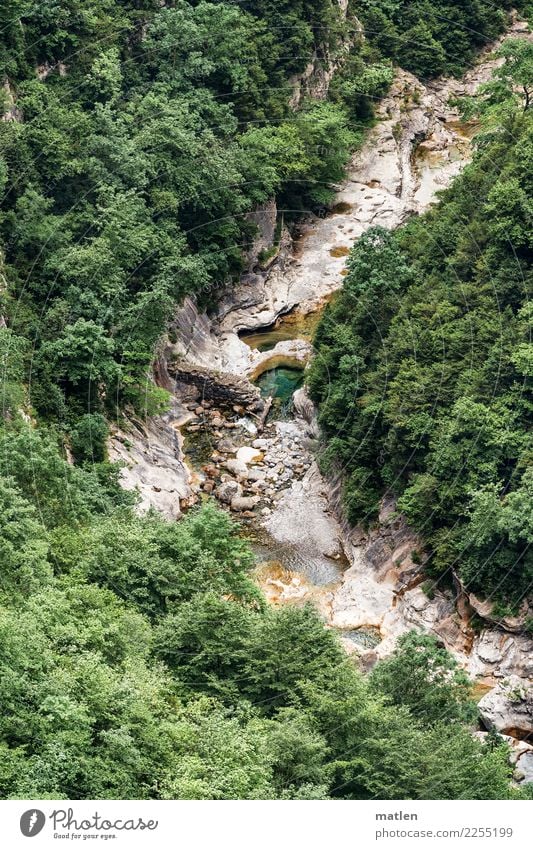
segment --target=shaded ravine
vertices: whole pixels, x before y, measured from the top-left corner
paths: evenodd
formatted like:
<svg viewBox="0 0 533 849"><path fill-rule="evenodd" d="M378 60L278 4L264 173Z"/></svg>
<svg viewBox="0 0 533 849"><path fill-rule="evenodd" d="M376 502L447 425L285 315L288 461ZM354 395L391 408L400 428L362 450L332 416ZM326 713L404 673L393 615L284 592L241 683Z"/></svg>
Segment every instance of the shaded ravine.
<svg viewBox="0 0 533 849"><path fill-rule="evenodd" d="M370 538L338 521L338 497L312 462L303 478L286 487L261 525L270 536L270 554L263 557L256 575L267 598L274 604L313 602L329 626L339 631L347 651L357 654L366 666L393 650L397 638L414 627L433 633L451 650L476 681L486 722L519 738L531 732L531 707L526 696L518 708L507 697L512 687L526 693L533 672L532 641L526 635L488 627L477 633L472 627L473 611L470 598L454 592L429 586L417 561L424 544L400 520L392 517L394 505L384 505L380 527ZM473 126L463 125L447 104L449 96L472 92L493 72L492 60L481 63L461 81L443 81L425 89L411 76L400 71L390 97L381 105L381 119L362 151L354 159L346 181L337 194L331 214L325 219L312 220L303 226L294 260L288 266L275 268L269 278L271 298L246 313L242 308L228 313L221 323L222 351L228 350L227 367L238 348L226 329L250 328L256 315L265 317L265 302L270 309L297 305L264 333L241 334L240 341L256 347L249 359L248 374L255 375L258 361L262 367L308 343L312 333L305 332L305 316L312 310L311 326L315 326L320 306L341 285L347 251L358 237L371 226L397 227L411 215L424 211L435 199L437 191L449 185L470 157ZM308 400L301 399L304 414L293 419L303 440L314 432ZM349 565L332 578L329 555L342 547ZM511 687L503 682L512 675ZM316 567L325 562L323 574Z"/></svg>
<svg viewBox="0 0 533 849"><path fill-rule="evenodd" d="M166 377L175 394L175 406L165 419L166 433L173 429L181 450L185 425L187 455L175 488L181 509L213 493L244 521L258 557L257 579L272 604L315 602L327 625L339 631L348 652L356 653L366 667L391 651L399 635L414 627L435 633L476 680L481 691L490 690L484 698L486 723L519 736L531 728L531 708L510 705L504 683L509 676L514 691L533 677L532 642L524 634L488 627L475 633L470 624L472 610L469 599L449 591L428 591L420 565L413 561L413 553L422 549L421 542L393 513L393 505L384 504L379 528L370 537L344 525L338 514L338 494L322 477L312 456L318 434L311 402L298 390L293 417L274 407L264 433L254 432L255 420L236 408L223 416L217 405L189 393ZM491 75L495 61L486 55L462 80L440 80L425 86L408 73L399 70L391 91L378 108L378 122L354 157L327 218L310 217L300 225L298 239L283 231L279 256L267 272L250 273L222 299L214 316L201 315L192 301L187 301L172 327L176 338L162 354L163 363L178 358L182 367L199 365L215 374L244 375L275 390L280 376L272 369L304 367L313 353L310 339L322 306L342 284L349 247L371 226L396 228L411 215L423 212L469 161L471 127L461 125L457 112L447 104L451 96L473 93ZM168 503L168 488L155 494L151 468L154 455L160 470L166 463L155 434L137 467L144 471L141 476L130 466L130 486L143 481L147 504ZM243 448L254 449L260 458L241 462ZM193 456L201 439L205 443L198 459ZM116 454L124 459L123 440Z"/></svg>
<svg viewBox="0 0 533 849"><path fill-rule="evenodd" d="M236 285L230 286L209 315L200 313L189 299L173 321L172 331L176 338L168 347L167 354L223 372L250 375L270 357L277 354L296 356L304 362L309 341L283 325L283 332L290 330L273 349L267 352L251 348L242 335L273 326L278 318L297 309L291 320L298 322L298 316L315 310L341 286L350 247L371 226L395 228L412 215L424 212L435 199L436 193L450 184L470 157L470 137L473 127L460 124L458 111L449 105L450 98L474 93L481 84L489 79L497 62L487 53L481 57L479 63L460 80L441 79L425 85L405 71L398 71L390 91L377 108L376 124L348 166L346 179L338 188L328 216L324 218L310 215L291 233L283 226L277 257L266 270L257 261ZM262 234L275 231L276 218L284 214L271 200L257 216ZM515 23L512 34L523 33L524 25Z"/></svg>

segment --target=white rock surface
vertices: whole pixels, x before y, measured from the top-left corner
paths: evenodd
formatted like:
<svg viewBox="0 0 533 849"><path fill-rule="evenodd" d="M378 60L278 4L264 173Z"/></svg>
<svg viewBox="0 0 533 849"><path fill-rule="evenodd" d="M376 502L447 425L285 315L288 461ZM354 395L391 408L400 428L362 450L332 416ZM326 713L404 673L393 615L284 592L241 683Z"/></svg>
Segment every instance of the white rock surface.
<svg viewBox="0 0 533 849"><path fill-rule="evenodd" d="M332 558L338 557L342 550L340 526L331 513L328 502L328 491L315 463L313 463L301 481L296 481L282 496L276 504L273 512L263 524L273 539L280 543L297 546L302 558L321 556Z"/></svg>
<svg viewBox="0 0 533 849"><path fill-rule="evenodd" d="M486 727L511 736L524 738L531 734L533 727L533 690L531 679L527 681L515 675L512 675L505 679L481 699L478 706L482 720Z"/></svg>
<svg viewBox="0 0 533 849"><path fill-rule="evenodd" d="M373 626L381 628L394 600L394 587L390 584L383 584L376 581L364 564L362 550L353 552L351 567L344 573L341 587L333 594L331 624L336 627L344 629L355 629L367 626Z"/></svg>
<svg viewBox="0 0 533 849"><path fill-rule="evenodd" d="M516 762L516 774L518 779L525 784L533 782L533 749L520 755Z"/></svg>
<svg viewBox="0 0 533 849"><path fill-rule="evenodd" d="M257 463L261 461L262 457L262 453L259 449L249 446L244 446L239 448L236 454L237 460L245 465Z"/></svg>
<svg viewBox="0 0 533 849"><path fill-rule="evenodd" d="M182 441L179 428L186 418L177 402L165 417L153 417L145 422L133 421L129 423L128 429L113 428L108 445L109 460L124 464L120 474L121 482L125 489L138 491L140 497L139 510L143 514L153 507L171 520L178 518L181 512L179 500L191 498L191 473L186 464L181 447Z"/></svg>

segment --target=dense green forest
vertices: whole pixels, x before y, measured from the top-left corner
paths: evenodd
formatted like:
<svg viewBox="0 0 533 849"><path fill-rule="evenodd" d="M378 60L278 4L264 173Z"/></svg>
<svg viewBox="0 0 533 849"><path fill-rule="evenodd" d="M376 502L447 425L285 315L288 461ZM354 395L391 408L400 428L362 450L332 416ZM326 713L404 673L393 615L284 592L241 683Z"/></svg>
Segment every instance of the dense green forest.
<svg viewBox="0 0 533 849"><path fill-rule="evenodd" d="M499 602L500 611L515 610L531 590L533 579L531 508L533 495L532 440L531 247L533 128L528 96L533 84L533 47L510 39L501 52L506 62L476 100L464 103L465 112L482 120L475 160L451 186L434 210L394 233L376 229L367 232L353 249L343 290L324 318L316 340L318 351L310 381L311 392L320 403L320 420L327 442L321 459L329 472L344 477L344 505L353 522L375 519L381 497L386 490L398 496L398 508L430 545L429 573L448 578L454 570L471 590Z"/></svg>
<svg viewBox="0 0 533 849"><path fill-rule="evenodd" d="M125 496L102 471L79 471L58 458L55 446L22 425L11 445L13 475L2 478L0 502L2 576L0 618L0 796L24 798L386 798L506 798L521 795L510 789L506 747L496 739L485 746L472 737L467 725L476 716L468 682L449 655L430 638L408 636L394 657L378 666L365 681L311 607L268 609L247 574L252 557L226 515L208 506L175 524L156 517L136 518L124 501Z"/></svg>
<svg viewBox="0 0 533 849"><path fill-rule="evenodd" d="M459 74L474 58L476 53L501 32L505 25L505 12L514 4L508 3L489 3L478 0L467 2L463 0L454 0L435 3L429 0L360 0L359 6L366 33L371 41L382 53L419 77L426 78L443 74Z"/></svg>
<svg viewBox="0 0 533 849"><path fill-rule="evenodd" d="M0 12L0 59L4 120L0 124L0 290L2 390L0 433L0 793L3 798L383 798L523 798L511 785L507 746L495 735L484 745L471 735L476 713L469 683L452 658L429 637L410 635L368 677L362 677L312 608L268 609L249 575L253 557L226 514L207 506L173 525L152 514L140 519L105 454L106 420L127 405L147 414L163 408L166 396L148 378L156 344L180 298L192 292L202 301L238 277L253 230L245 214L274 195L289 215L324 205L372 116L372 103L387 90L394 60L423 75L462 70L477 49L504 28L506 4L477 1L430 4L424 0L351 3L346 21L334 0L219 3L145 0L4 0ZM525 224L521 185L527 161L527 120L513 111L513 135L488 140L476 164L448 195L440 211L393 237L371 233L352 257L345 298L354 319L334 306L323 325L312 391L323 400L322 424L346 467L352 462L352 443L366 426L353 412L363 366L378 388L383 380L378 345L362 315L377 308L399 371L389 419L379 412L368 450L347 479L350 515L360 519L405 465L402 508L416 524L422 490L443 499L431 530L437 571L468 533L482 554L493 545L474 512L491 509L507 536L485 585L522 544L520 500L527 497L526 443L522 429L528 402L520 387L528 356L523 290ZM406 338L399 323L416 321L426 388L435 386L431 355L441 340L435 330L455 318L444 401L438 394L439 416L424 409L399 410ZM303 71L314 51L319 62L341 54L350 39L355 45L327 100L289 108L291 75ZM480 423L483 443L454 492L436 494L440 476L453 475L470 434ZM465 346L473 317L484 329L474 362ZM457 278L474 305L461 323ZM483 155L497 161L502 174L496 182L482 169ZM388 262L401 270L393 293L383 281ZM460 413L446 442L445 410L456 404ZM379 476L370 468L381 449L387 458ZM327 361L331 382L327 392L319 365ZM496 386L499 405L484 412ZM368 37L360 38L356 16L364 22ZM446 251L437 255L431 246L436 238ZM467 501L475 484L480 501Z"/></svg>
<svg viewBox="0 0 533 849"><path fill-rule="evenodd" d="M424 73L457 70L504 26L504 4L446 2L438 14L426 0L351 3L345 21L335 0L219 3L146 0L45 0L9 0L0 10L0 63L9 86L3 91L6 109L16 97L16 114L23 119L0 123L0 186L3 192L0 225L8 284L0 308L18 338L31 382L31 401L37 412L78 433L79 455L83 459L83 433L91 429L94 444L105 430L104 421L84 418L114 411L125 403L154 412L164 400L147 379L156 343L177 302L188 292L208 299L241 272L243 251L254 232L245 214L274 195L288 214L326 203L371 113L374 99L384 93L392 78L390 59L403 59L407 46L434 51L435 39L449 39L443 67L424 67ZM289 109L291 74L303 71L314 51L320 63L342 55L349 42L354 42L351 56L335 85L330 102L305 101L297 111ZM402 29L409 23L432 31L427 44ZM357 13L370 30L366 41L358 34ZM450 15L460 33L448 32Z"/></svg>

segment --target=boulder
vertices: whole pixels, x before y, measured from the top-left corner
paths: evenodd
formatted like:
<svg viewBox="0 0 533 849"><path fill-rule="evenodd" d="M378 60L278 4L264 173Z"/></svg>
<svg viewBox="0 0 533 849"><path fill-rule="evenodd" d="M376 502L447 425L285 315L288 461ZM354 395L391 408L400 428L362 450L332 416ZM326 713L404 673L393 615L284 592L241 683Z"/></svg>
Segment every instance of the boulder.
<svg viewBox="0 0 533 849"><path fill-rule="evenodd" d="M231 499L231 509L235 512L252 511L259 501L260 500L259 496L254 496L246 497L236 496Z"/></svg>
<svg viewBox="0 0 533 849"><path fill-rule="evenodd" d="M533 783L533 751L527 751L520 755L516 763L516 767L515 774L517 779L522 783Z"/></svg>
<svg viewBox="0 0 533 849"><path fill-rule="evenodd" d="M248 446L244 446L239 448L236 455L238 460L245 464L252 464L260 462L263 458L263 453L256 448Z"/></svg>
<svg viewBox="0 0 533 849"><path fill-rule="evenodd" d="M524 600L521 605L518 615L514 616L501 616L497 614L497 606L493 601L480 599L473 593L467 593L468 602L473 609L480 617L506 631L513 633L523 633L527 622L532 618L533 610L528 600ZM465 592L464 588L457 576L454 576L459 583L462 591Z"/></svg>
<svg viewBox="0 0 533 849"><path fill-rule="evenodd" d="M533 734L533 689L528 681L512 674L501 682L481 699L478 705L482 722L489 729L493 729L503 734L522 739L526 739L529 735Z"/></svg>
<svg viewBox="0 0 533 849"><path fill-rule="evenodd" d="M261 470L256 468L248 469L247 475L248 481L260 482L264 482L266 478L266 473Z"/></svg>
<svg viewBox="0 0 533 849"><path fill-rule="evenodd" d="M228 459L224 464L225 468L234 475L246 477L248 473L247 467L245 463L238 459Z"/></svg>
<svg viewBox="0 0 533 849"><path fill-rule="evenodd" d="M215 495L222 503L231 504L234 499L239 499L242 495L242 486L236 481L226 481L219 486L215 491Z"/></svg>

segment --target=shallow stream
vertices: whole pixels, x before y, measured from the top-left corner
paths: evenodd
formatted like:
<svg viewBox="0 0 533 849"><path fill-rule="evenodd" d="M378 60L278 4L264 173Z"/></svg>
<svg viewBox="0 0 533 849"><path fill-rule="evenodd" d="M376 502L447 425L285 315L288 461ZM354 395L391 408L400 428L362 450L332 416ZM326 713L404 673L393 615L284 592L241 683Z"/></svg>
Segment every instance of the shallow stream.
<svg viewBox="0 0 533 849"><path fill-rule="evenodd" d="M448 82L442 81L442 91L426 92L426 102L419 108L420 116L426 115L427 138L419 144L407 127L405 138L411 138L411 156L404 162L402 145L393 139L395 127L407 120L402 105L402 88L392 95L366 145L354 159L345 182L340 188L328 215L303 222L293 237L293 256L284 273L283 284L277 281L277 302L285 300L286 310L273 324L239 334L242 341L259 353L273 352L271 357L261 360L256 370L248 373L265 398L274 398L267 428L271 437L278 423L291 421L293 393L303 384L304 368L301 362L274 350L279 343L295 341L312 342L324 307L339 288L346 273L346 258L354 242L371 226L395 227L400 225L408 214L424 211L434 200L438 190L449 184L469 157L472 128L461 125L452 112L445 117L443 136L440 113L450 91ZM257 577L267 597L273 604L314 600L327 621L332 594L341 583L349 563L343 555L337 561L324 554L325 542L321 537L305 539L290 545L276 541L277 529L267 534L259 515L275 517L275 528L281 527L280 506L285 502L276 500L288 491L284 483L265 512L258 509L256 519L245 520L257 560ZM300 527L294 511L298 509L309 516L309 501L300 495L292 501L292 490L285 519L298 535ZM362 647L370 648L378 636L358 630L342 635ZM256 306L250 308L249 327L254 325ZM209 444L197 452L205 458ZM323 514L330 512L326 502Z"/></svg>
<svg viewBox="0 0 533 849"><path fill-rule="evenodd" d="M279 342L300 339L312 341L318 325L322 312L328 300L324 299L324 303L311 312L304 313L294 310L280 317L274 324L257 331L240 333L240 337L252 348L262 352L272 350Z"/></svg>

